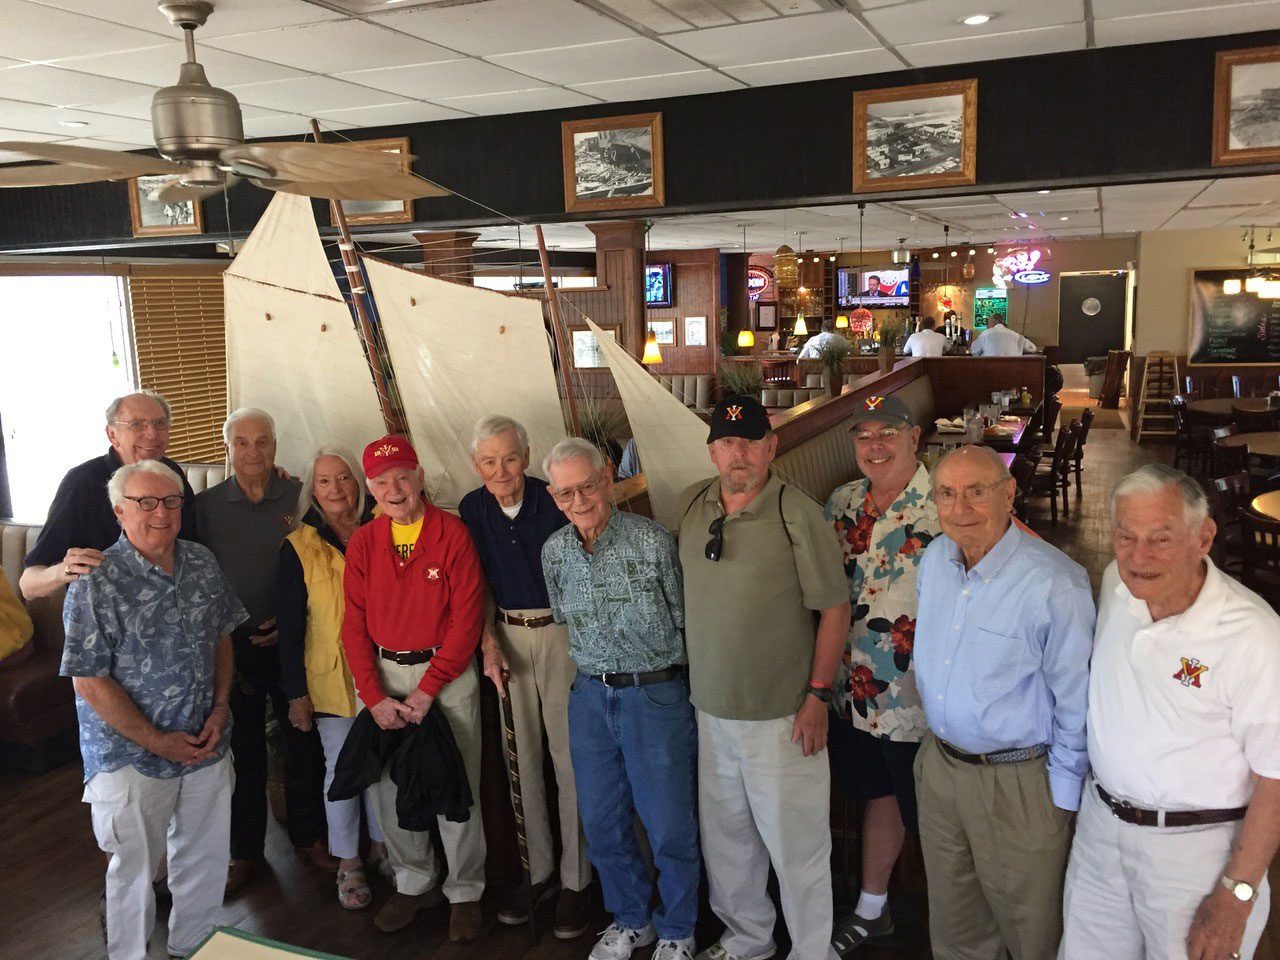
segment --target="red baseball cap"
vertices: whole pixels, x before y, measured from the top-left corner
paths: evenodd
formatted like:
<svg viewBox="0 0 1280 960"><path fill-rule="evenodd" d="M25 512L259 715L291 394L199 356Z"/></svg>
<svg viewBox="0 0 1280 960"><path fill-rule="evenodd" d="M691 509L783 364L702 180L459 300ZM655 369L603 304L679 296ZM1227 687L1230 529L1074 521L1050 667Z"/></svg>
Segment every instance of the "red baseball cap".
<svg viewBox="0 0 1280 960"><path fill-rule="evenodd" d="M372 442L365 447L362 458L362 465L366 478L372 479L389 469L399 467L413 469L419 467L419 460L415 450L407 439L394 435L388 435Z"/></svg>

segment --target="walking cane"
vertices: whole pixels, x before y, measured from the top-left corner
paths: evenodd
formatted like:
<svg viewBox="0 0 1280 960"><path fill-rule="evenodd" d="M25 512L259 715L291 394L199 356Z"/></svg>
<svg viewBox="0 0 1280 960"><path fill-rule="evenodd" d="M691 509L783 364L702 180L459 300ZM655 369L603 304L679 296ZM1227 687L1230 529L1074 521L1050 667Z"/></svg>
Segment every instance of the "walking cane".
<svg viewBox="0 0 1280 960"><path fill-rule="evenodd" d="M536 906L534 898L523 802L514 720L510 699L510 678L505 696L500 696L500 708L503 722L505 747L508 761L509 784L514 815L518 850L523 872L523 882L526 896L530 941L535 944L538 939L536 924Z"/></svg>

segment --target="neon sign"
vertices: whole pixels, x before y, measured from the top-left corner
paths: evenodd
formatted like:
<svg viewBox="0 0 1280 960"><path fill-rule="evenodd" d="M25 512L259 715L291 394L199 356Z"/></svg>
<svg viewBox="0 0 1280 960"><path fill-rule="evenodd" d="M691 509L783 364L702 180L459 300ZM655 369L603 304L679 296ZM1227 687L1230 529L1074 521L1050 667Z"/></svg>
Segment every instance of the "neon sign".
<svg viewBox="0 0 1280 960"><path fill-rule="evenodd" d="M773 273L765 267L752 266L748 268L747 284L749 300L758 300L766 288L773 284Z"/></svg>
<svg viewBox="0 0 1280 960"><path fill-rule="evenodd" d="M1036 268L1043 254L1039 249L1026 249L1015 251L996 260L993 265L992 281L998 288L1005 289L1012 282L1028 285L1042 284L1052 279L1049 272Z"/></svg>

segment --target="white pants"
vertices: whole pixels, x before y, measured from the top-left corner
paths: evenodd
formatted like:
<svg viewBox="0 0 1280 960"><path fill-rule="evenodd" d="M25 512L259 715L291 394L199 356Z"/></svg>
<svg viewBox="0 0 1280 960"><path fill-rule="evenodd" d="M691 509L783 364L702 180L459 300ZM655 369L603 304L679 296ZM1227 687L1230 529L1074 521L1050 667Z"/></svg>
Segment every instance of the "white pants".
<svg viewBox="0 0 1280 960"><path fill-rule="evenodd" d="M473 799L469 820L457 824L441 816L437 821L449 871L442 889L450 903L479 901L484 890L486 849L480 806L481 731L478 676L474 663L469 663L464 672L443 688L432 706L443 710L462 755ZM414 896L428 891L440 881L440 871L429 831L406 831L399 827L395 801L397 789L388 771L373 789L377 816L382 827L396 881L397 892ZM401 665L378 657L377 662L381 684L387 696L405 698L419 683L429 664Z"/></svg>
<svg viewBox="0 0 1280 960"><path fill-rule="evenodd" d="M1196 827L1164 828L1138 826L1120 821L1100 799L1091 779L1086 786L1067 871L1064 901L1064 932L1058 960L1187 960L1186 938L1194 915L1202 900L1216 889L1241 826L1240 822ZM1270 902L1269 884L1264 876L1247 923L1239 955L1245 960L1253 957L1266 923Z"/></svg>
<svg viewBox="0 0 1280 960"><path fill-rule="evenodd" d="M146 960L147 942L155 926L155 901L152 885L163 857L168 855L168 884L174 900L169 922L168 952L186 956L213 930L223 898L230 851L230 803L233 781L230 753L215 765L169 779L149 778L130 766L94 775L85 786L83 800L91 805L93 828L100 848L110 855L106 878L108 960Z"/></svg>
<svg viewBox="0 0 1280 960"><path fill-rule="evenodd" d="M770 863L778 877L783 913L792 942L790 960L828 960L833 922L830 819L830 775L826 750L804 758L800 745L791 741L794 716L765 721L726 721L697 710L699 825L710 890L710 905L727 927L720 941L728 952L745 959L773 953L776 912L766 890Z"/></svg>
<svg viewBox="0 0 1280 960"><path fill-rule="evenodd" d="M337 760L348 733L355 722L354 717L315 717L315 722L321 742L325 765L324 790L329 852L340 859L353 859L359 856L361 800L355 798L339 801L329 801L327 795L335 775ZM370 840L383 843L383 836L375 810L372 789L363 793L363 802Z"/></svg>

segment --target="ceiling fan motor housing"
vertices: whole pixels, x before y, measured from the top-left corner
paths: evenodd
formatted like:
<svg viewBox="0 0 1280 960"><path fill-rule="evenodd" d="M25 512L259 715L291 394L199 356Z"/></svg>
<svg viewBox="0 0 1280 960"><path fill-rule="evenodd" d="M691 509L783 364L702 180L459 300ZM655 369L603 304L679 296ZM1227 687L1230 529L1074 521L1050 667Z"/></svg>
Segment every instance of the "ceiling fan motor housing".
<svg viewBox="0 0 1280 960"><path fill-rule="evenodd" d="M152 101L152 119L157 149L163 156L176 161L216 161L221 150L241 144L244 139L239 103L233 94L210 84L201 65L193 62L182 63L179 83L156 91Z"/></svg>

